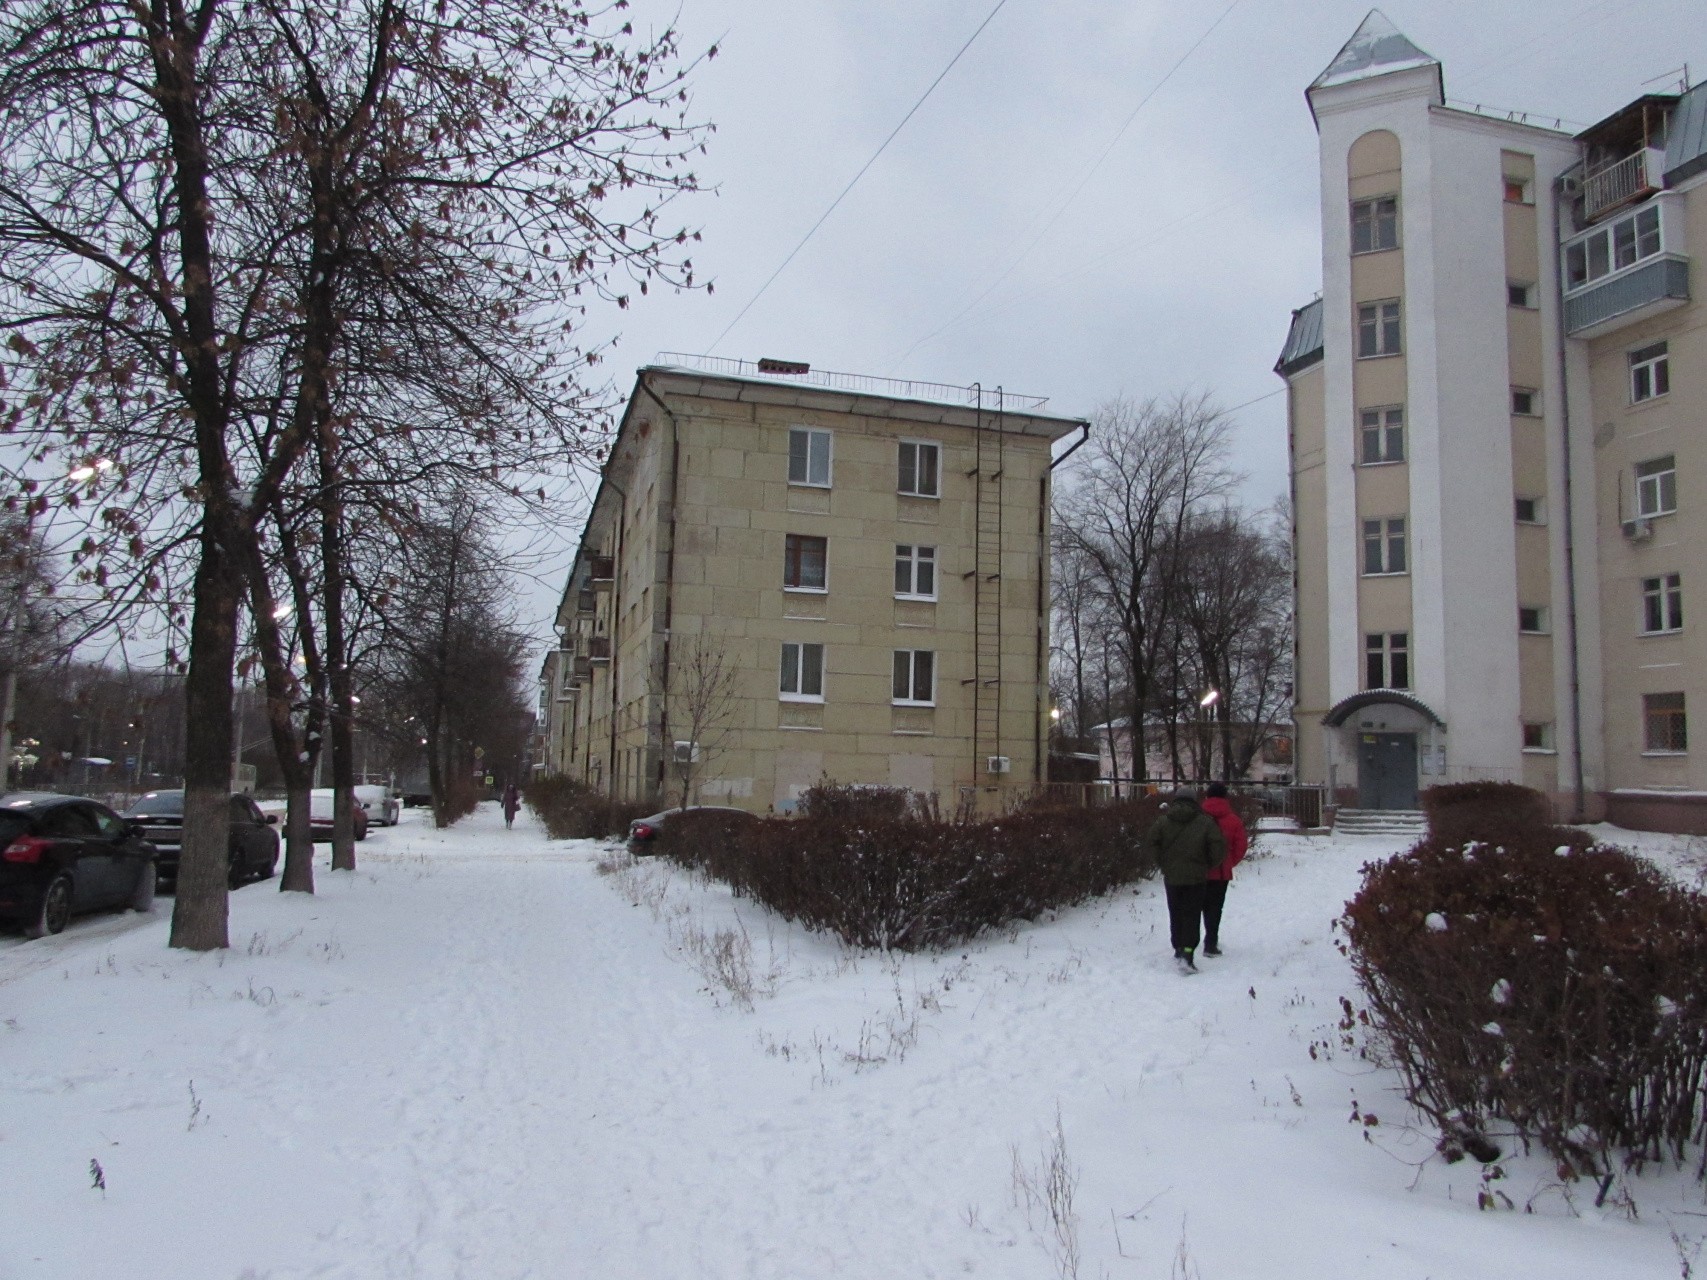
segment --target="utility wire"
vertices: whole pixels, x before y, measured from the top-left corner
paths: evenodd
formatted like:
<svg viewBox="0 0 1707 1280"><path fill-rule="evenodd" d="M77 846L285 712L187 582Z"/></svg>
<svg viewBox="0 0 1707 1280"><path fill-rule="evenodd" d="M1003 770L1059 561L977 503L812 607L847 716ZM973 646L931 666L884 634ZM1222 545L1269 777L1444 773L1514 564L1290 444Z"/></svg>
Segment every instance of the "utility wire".
<svg viewBox="0 0 1707 1280"><path fill-rule="evenodd" d="M1020 266L1059 220L1102 165L1144 108L1243 0L1233 0L1143 97L1080 179L1026 248L988 287L948 321L916 341L892 363L891 371L899 367L914 350L956 323L980 304Z"/></svg>
<svg viewBox="0 0 1707 1280"><path fill-rule="evenodd" d="M758 290L729 323L707 350L707 354L713 353L730 332L757 302L852 190L924 103L1007 2L998 0L993 9L950 60L893 130Z"/></svg>

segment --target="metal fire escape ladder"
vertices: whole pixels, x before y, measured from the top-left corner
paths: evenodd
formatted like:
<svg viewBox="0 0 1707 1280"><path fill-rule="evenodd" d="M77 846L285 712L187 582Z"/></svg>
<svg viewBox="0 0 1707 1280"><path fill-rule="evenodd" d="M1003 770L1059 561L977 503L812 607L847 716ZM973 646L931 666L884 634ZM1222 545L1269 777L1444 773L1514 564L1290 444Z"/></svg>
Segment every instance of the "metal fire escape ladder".
<svg viewBox="0 0 1707 1280"><path fill-rule="evenodd" d="M1004 511L1002 497L1005 445L1004 397L1001 388L996 389L993 421L985 425L982 390L979 386L975 440L974 499L975 503L974 590L974 777L986 779L989 758L1001 755L1001 683L1003 602L1002 557Z"/></svg>

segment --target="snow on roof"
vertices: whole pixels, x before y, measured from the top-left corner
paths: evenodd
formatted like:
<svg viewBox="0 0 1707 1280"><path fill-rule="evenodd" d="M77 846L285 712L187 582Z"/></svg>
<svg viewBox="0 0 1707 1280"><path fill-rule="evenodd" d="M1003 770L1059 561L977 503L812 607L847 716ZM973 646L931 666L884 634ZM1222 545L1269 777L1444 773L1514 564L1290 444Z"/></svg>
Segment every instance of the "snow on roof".
<svg viewBox="0 0 1707 1280"><path fill-rule="evenodd" d="M1379 9L1371 9L1355 33L1329 65L1311 84L1312 89L1353 82L1401 70L1440 65L1438 60L1419 48L1400 32Z"/></svg>

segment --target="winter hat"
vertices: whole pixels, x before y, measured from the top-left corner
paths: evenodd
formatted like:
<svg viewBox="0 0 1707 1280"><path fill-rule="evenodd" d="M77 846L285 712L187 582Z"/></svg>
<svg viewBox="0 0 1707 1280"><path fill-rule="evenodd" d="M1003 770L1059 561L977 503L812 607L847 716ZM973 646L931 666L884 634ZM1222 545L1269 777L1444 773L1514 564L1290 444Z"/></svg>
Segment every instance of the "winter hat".
<svg viewBox="0 0 1707 1280"><path fill-rule="evenodd" d="M1210 798L1226 798L1228 795L1228 788L1226 784L1222 782L1212 782L1206 789L1206 795Z"/></svg>

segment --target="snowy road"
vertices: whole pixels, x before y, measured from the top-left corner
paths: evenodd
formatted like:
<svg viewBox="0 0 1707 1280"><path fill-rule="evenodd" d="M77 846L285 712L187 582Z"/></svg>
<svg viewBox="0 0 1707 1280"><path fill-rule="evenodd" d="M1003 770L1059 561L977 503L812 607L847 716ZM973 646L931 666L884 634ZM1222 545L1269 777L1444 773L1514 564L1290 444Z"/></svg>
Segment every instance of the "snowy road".
<svg viewBox="0 0 1707 1280"><path fill-rule="evenodd" d="M661 865L601 874L604 845L547 841L523 819L512 832L487 808L446 834L407 821L361 844L355 874L322 872L313 900L254 885L234 895L231 951L187 956L165 949L165 915L94 917L45 942L0 941L0 1164L13 1176L0 1238L0 1278L170 1277L174 1280L684 1278L1059 1276L1118 1277L1412 1278L1674 1276L1701 1228L1701 1189L1682 1174L1642 1179L1639 1222L1559 1191L1541 1162L1507 1161L1501 1188L1535 1214L1477 1212L1478 1168L1443 1167L1406 1120L1392 1081L1339 1044L1339 996L1356 994L1329 925L1379 844L1281 838L1240 871L1223 933L1228 954L1191 980L1173 974L1154 885L939 956L884 960L772 923L756 908ZM1058 1230L1041 1200L1026 1208L1026 1183L1041 1193L1052 1149L1073 1184ZM713 977L720 933L726 958L750 946L751 1006ZM1354 1101L1379 1127L1349 1123Z"/></svg>

